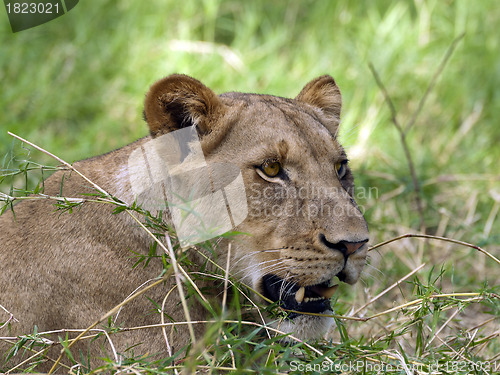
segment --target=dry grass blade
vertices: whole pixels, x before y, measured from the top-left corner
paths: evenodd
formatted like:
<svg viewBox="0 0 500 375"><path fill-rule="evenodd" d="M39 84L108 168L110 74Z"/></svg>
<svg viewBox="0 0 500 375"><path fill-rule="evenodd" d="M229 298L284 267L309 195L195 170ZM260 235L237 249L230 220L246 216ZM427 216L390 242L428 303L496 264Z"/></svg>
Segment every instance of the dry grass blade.
<svg viewBox="0 0 500 375"><path fill-rule="evenodd" d="M174 274L178 290L186 319L190 322L191 321L189 309L187 305L186 299L185 297L179 270L181 267L177 263L169 235L166 233L165 235L168 249L168 253L170 256L172 264L174 270ZM190 334L191 339L194 344L196 339L192 325L188 323L188 327ZM147 229L144 225L143 224L143 229ZM156 239L156 241L160 243L160 241ZM149 229L148 232L152 234ZM194 281L192 284L195 285ZM153 235L154 239L156 237ZM188 274L184 272L184 274Z"/></svg>
<svg viewBox="0 0 500 375"><path fill-rule="evenodd" d="M231 282L232 286L235 286L240 294L255 308L263 324L265 324L265 320L262 314L262 313L254 301L237 285L230 280L228 279L229 282ZM207 261L212 265L222 271L224 271L224 270L221 266L216 263L202 252L199 252L199 256L200 255ZM255 290L246 285L250 290L258 295L263 298L266 298L263 296ZM266 331L266 333L269 339L271 338L270 332ZM213 275L211 276L216 278L219 276ZM233 277L235 276L231 275L229 276Z"/></svg>
<svg viewBox="0 0 500 375"><path fill-rule="evenodd" d="M167 247L135 216L130 210L125 211L134 219L143 230L147 232L150 237L163 249L165 253L170 257L174 256L173 261L171 257L172 264L175 263L176 267L175 268L183 274L183 275L189 282L195 290L205 303L209 302L194 282L186 271L177 263L173 249L170 241L170 237L165 233L166 241L167 243ZM176 286L180 287L180 284ZM179 293L184 294L180 291ZM166 248L169 246L171 248Z"/></svg>
<svg viewBox="0 0 500 375"><path fill-rule="evenodd" d="M426 347L426 348L429 347L432 342L439 334L454 318L460 311L460 309L456 309L446 321L433 335L431 339L427 342Z"/></svg>
<svg viewBox="0 0 500 375"><path fill-rule="evenodd" d="M376 301L381 297L391 290L397 286L403 281L407 279L423 268L425 266L425 262L419 266L393 284L387 288L363 305L356 310L350 315L355 315L357 314L365 308Z"/></svg>
<svg viewBox="0 0 500 375"><path fill-rule="evenodd" d="M228 247L226 267L224 275L224 289L222 303L222 310L223 314L226 312L227 306L226 306L228 290L229 277L229 273L231 254L231 243L229 243ZM236 368L236 364L235 357L234 353L230 344L227 344L228 349L231 357L233 368ZM226 335L222 331L222 326L219 329L219 334L216 342L216 346L218 346L220 341L220 337L224 337L227 341ZM215 356L213 359L213 365L215 362Z"/></svg>
<svg viewBox="0 0 500 375"><path fill-rule="evenodd" d="M18 364L7 371L6 370L5 374L12 374L14 370L18 369L19 368L25 364L30 362L32 359L36 358L43 353L49 350L47 349L49 348L44 348L42 349L26 359Z"/></svg>
<svg viewBox="0 0 500 375"><path fill-rule="evenodd" d="M164 276L152 284L149 285L143 289L133 295L129 298L123 301L105 314L99 319L81 333L68 345L66 349L68 350L86 334L96 327L100 323L121 309L121 307L134 300L138 297L142 295L149 290L162 283L168 279L171 275L173 269L170 269ZM65 352L64 347L61 351L60 355L50 370L49 374L53 373L57 368Z"/></svg>
<svg viewBox="0 0 500 375"><path fill-rule="evenodd" d="M275 333L279 335L286 335L288 338L304 345L309 349L317 354L322 356L323 354L321 351L310 344L292 335L286 333L276 328L270 327L269 325L257 323L257 322L241 320L231 320L225 319L221 322L231 324L239 324L252 326L261 328ZM189 324L188 322L169 322L171 323L159 324L155 324L151 325L126 328L118 329L121 331L132 331L136 330L145 329L158 328L164 326L168 327L175 326L180 326ZM222 321L214 320L202 320L200 321L191 321L190 324L215 324L219 323ZM330 358L326 357L324 359L330 363L334 363Z"/></svg>
<svg viewBox="0 0 500 375"><path fill-rule="evenodd" d="M0 324L0 329L8 325L11 321L18 322L18 321L14 316L13 314L9 312L6 308L1 305L0 304L0 308L4 311L9 315L9 317L1 326Z"/></svg>
<svg viewBox="0 0 500 375"><path fill-rule="evenodd" d="M161 313L161 323L165 325L165 305L168 298L172 292L177 286L175 285L168 291L164 298L162 302ZM172 350L169 341L165 326L162 327L162 331L166 344L168 356L172 356Z"/></svg>
<svg viewBox="0 0 500 375"><path fill-rule="evenodd" d="M470 292L472 293L455 293L441 294L431 295L427 297L418 299L396 306L392 308L370 316L364 319L365 321L373 319L389 313L410 307L421 303L426 300L430 300L438 298L461 297L473 297L470 299L464 300L464 302L469 302L475 300L483 299L483 293ZM489 295L494 298L500 298L493 294Z"/></svg>
<svg viewBox="0 0 500 375"><path fill-rule="evenodd" d="M228 288L229 271L231 255L231 243L229 243L228 248L227 256L227 260L225 272L224 285L224 290L222 303L222 307L223 313L226 309L226 305Z"/></svg>

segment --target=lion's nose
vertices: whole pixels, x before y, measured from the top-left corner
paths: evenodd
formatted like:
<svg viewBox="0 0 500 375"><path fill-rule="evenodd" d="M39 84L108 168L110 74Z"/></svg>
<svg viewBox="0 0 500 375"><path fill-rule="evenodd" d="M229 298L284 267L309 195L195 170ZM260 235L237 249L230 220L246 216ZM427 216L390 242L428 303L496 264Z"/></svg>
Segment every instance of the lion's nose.
<svg viewBox="0 0 500 375"><path fill-rule="evenodd" d="M352 254L365 244L368 240L363 240L365 241L358 242L354 242L342 241L339 243L341 247L341 251L346 257Z"/></svg>
<svg viewBox="0 0 500 375"><path fill-rule="evenodd" d="M338 243L333 243L327 240L324 234L320 234L320 241L329 248L340 251L346 258L357 251L361 247L369 240L369 239L358 242L342 241L336 242Z"/></svg>

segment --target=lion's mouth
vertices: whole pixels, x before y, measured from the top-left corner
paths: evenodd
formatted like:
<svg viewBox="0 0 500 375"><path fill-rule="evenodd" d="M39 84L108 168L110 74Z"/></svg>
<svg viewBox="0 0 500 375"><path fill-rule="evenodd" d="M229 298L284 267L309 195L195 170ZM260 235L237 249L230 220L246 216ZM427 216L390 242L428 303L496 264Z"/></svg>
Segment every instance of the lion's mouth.
<svg viewBox="0 0 500 375"><path fill-rule="evenodd" d="M279 302L280 306L287 310L292 310L297 312L316 313L322 313L331 309L330 300L339 286L337 285L330 286L328 282L310 286L302 287L288 280L285 280L275 275L269 274L263 277L263 295L270 300L274 302ZM293 312L287 316L291 319L299 315Z"/></svg>

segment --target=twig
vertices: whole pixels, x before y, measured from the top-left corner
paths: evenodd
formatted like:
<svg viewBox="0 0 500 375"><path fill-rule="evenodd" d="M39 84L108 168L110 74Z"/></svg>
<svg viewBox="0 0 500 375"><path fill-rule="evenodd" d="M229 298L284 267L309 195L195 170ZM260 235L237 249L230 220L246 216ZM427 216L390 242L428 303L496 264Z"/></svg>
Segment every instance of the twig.
<svg viewBox="0 0 500 375"><path fill-rule="evenodd" d="M404 134L404 131L397 117L397 112L390 96L387 90L381 80L381 79L372 62L367 63L374 77L379 88L382 92L385 100L389 108L391 116L391 120L397 129L400 133Z"/></svg>
<svg viewBox="0 0 500 375"><path fill-rule="evenodd" d="M468 329L467 332L470 332L477 329L494 321L500 318L497 316L495 316L491 318L484 321L483 322L476 325L475 326ZM451 339L449 341L456 340L456 337L455 337Z"/></svg>
<svg viewBox="0 0 500 375"><path fill-rule="evenodd" d="M8 132L9 135L29 145L53 158L66 166L72 170L76 173L86 181L94 188L106 196L111 197L106 191L93 182L81 173L75 168L73 166L62 159L42 148L11 132Z"/></svg>
<svg viewBox="0 0 500 375"><path fill-rule="evenodd" d="M472 248L484 254L493 260L500 265L500 260L491 254L487 251L478 246L465 242L444 237L430 235L420 234L405 234L400 236L399 236L383 242L369 248L368 251L372 251L378 248L399 240L405 238L422 238L433 239L453 243Z"/></svg>
<svg viewBox="0 0 500 375"><path fill-rule="evenodd" d="M415 123L418 116L422 110L425 103L430 93L434 87L439 77L442 73L448 61L460 40L464 37L465 33L462 33L452 42L439 66L433 76L424 94L420 100L418 105L404 130L397 117L397 112L390 96L374 66L370 61L369 67L375 79L377 84L381 90L389 107L391 115L391 119L400 134L400 139L410 172L414 190L415 192L415 199L419 216L420 224L420 231L425 234L425 228L426 228L422 202L420 186L412 157L406 139L406 135Z"/></svg>
<svg viewBox="0 0 500 375"><path fill-rule="evenodd" d="M391 114L391 118L400 135L400 139L410 172L415 194L415 199L420 222L420 230L425 233L425 223L423 211L423 207L421 199L421 195L418 177L417 176L413 161L406 139L406 135L397 118L397 113L391 98L380 78L373 64L370 61L369 67L379 87L383 93L385 99L388 104Z"/></svg>
<svg viewBox="0 0 500 375"><path fill-rule="evenodd" d="M9 202L13 202L17 200L55 200L61 202L78 203L91 202L97 202L101 201L104 202L108 202L105 200L91 200L80 198L73 198L58 196L52 196L40 193L34 196L17 197L13 196L0 192L0 202L2 201Z"/></svg>
<svg viewBox="0 0 500 375"><path fill-rule="evenodd" d="M428 85L427 89L419 102L417 109L415 110L404 131L405 135L409 131L414 124L424 105L427 98L434 87L439 77L442 73L449 59L453 53L457 45L465 35L465 32L454 39L446 52L446 53Z"/></svg>

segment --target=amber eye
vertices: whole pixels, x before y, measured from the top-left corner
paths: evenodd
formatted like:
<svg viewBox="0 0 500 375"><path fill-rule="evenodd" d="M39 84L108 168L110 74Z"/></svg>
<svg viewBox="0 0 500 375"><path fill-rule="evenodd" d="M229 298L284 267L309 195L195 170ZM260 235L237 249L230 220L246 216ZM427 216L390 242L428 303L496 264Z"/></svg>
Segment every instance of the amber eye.
<svg viewBox="0 0 500 375"><path fill-rule="evenodd" d="M277 176L281 169L281 167L280 163L276 161L271 161L273 162L266 162L260 167L267 177L273 177Z"/></svg>
<svg viewBox="0 0 500 375"><path fill-rule="evenodd" d="M335 164L335 169L338 176L340 178L344 177L345 174L347 161L343 161Z"/></svg>

